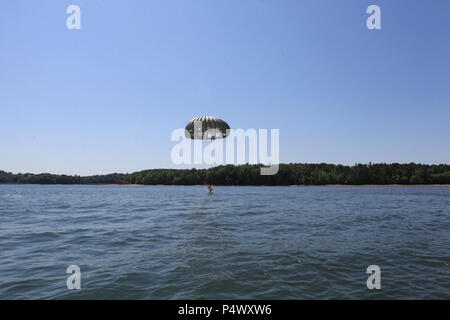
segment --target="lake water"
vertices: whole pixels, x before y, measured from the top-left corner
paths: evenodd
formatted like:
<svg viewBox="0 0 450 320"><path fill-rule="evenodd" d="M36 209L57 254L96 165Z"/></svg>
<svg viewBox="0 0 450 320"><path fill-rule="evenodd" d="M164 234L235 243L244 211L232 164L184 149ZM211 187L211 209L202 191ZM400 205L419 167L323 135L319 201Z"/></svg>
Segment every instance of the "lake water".
<svg viewBox="0 0 450 320"><path fill-rule="evenodd" d="M413 299L424 298L450 299L450 187L216 187L214 195L208 195L204 187L185 186L69 186L0 185L0 299L303 299ZM379 265L381 272L381 290L367 290L366 281L369 276L366 272L369 265ZM68 265L78 265L81 270L81 290L67 290Z"/></svg>

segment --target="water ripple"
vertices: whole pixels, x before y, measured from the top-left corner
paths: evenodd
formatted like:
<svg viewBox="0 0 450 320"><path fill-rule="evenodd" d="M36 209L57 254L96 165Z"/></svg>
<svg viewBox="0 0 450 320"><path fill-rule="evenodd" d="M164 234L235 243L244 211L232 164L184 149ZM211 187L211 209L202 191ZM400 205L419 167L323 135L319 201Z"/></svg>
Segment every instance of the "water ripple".
<svg viewBox="0 0 450 320"><path fill-rule="evenodd" d="M403 188L381 187L371 188L217 187L214 196L207 195L202 187L37 186L0 185L0 299L7 299L261 299L450 299L450 188ZM366 286L367 267L373 264L379 265L382 271L382 290L369 291ZM82 287L80 291L66 289L67 267L74 264L82 269Z"/></svg>

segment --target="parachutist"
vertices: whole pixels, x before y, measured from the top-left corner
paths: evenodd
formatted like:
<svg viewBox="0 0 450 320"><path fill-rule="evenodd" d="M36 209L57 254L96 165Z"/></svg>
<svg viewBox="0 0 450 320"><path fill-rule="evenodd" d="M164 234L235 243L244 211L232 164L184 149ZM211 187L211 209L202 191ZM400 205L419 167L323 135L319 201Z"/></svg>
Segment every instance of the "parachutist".
<svg viewBox="0 0 450 320"><path fill-rule="evenodd" d="M206 140L225 139L230 133L230 128L228 124L223 120L215 117L209 116L203 116L192 119L188 124L185 129L185 135L187 138L199 140Z"/></svg>

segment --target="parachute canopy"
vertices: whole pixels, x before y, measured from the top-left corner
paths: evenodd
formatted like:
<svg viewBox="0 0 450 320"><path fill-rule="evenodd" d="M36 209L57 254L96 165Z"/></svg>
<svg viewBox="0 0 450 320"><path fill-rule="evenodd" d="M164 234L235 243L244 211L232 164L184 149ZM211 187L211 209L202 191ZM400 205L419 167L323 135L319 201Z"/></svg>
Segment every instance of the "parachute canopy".
<svg viewBox="0 0 450 320"><path fill-rule="evenodd" d="M209 116L201 116L193 119L188 123L185 129L185 134L186 138L194 139L207 140L223 139L227 137L230 132L230 128L228 124L223 120L215 117Z"/></svg>

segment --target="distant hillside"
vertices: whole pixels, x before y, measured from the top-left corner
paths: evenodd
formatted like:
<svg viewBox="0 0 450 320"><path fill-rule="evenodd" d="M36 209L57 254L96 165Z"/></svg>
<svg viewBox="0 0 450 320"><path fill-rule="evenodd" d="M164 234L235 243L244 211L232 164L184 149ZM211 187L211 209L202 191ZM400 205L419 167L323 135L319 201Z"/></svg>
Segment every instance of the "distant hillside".
<svg viewBox="0 0 450 320"><path fill-rule="evenodd" d="M2 171L0 171L0 183L23 184L122 184L126 183L126 180L129 175L127 174L117 174L117 173L105 175L99 175L83 177L78 176L58 175L50 174L46 173L38 174L28 174L30 173L22 174L14 174Z"/></svg>
<svg viewBox="0 0 450 320"><path fill-rule="evenodd" d="M407 164L358 164L351 166L324 164L281 164L278 174L271 176L260 176L260 165L220 166L208 169L158 169L146 170L129 174L120 174L98 175L85 177L47 174L14 174L0 171L0 183L35 184L134 184L155 185L159 184L174 185L192 185L203 184L226 185L324 185L329 184L360 185L375 184L373 185L394 184L414 185L419 184L450 184L450 165L427 165L411 163Z"/></svg>

